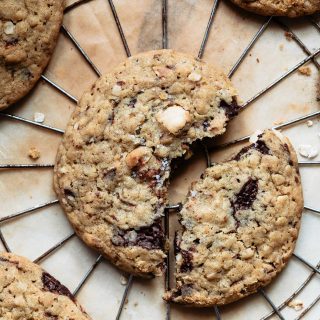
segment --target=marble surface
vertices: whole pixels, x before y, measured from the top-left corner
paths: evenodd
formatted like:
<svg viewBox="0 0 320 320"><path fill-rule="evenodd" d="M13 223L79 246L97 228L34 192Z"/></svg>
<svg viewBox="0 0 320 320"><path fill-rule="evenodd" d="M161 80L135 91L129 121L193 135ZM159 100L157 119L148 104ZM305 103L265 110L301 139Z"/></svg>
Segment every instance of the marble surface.
<svg viewBox="0 0 320 320"><path fill-rule="evenodd" d="M311 77L296 72L253 103L230 124L228 132L215 143L220 143L252 133L257 130L319 110L318 93L319 73L311 62ZM295 42L286 38L284 32L276 23L272 23L251 51L232 79L244 102L307 56ZM107 72L126 57L110 8L106 0L93 0L65 14L64 22L103 74ZM12 251L33 259L73 232L58 203L1 225L1 229ZM228 72L266 18L249 15L225 1L221 1L209 38L203 59L219 66ZM0 218L56 198L52 188L52 169L0 170ZM33 163L28 157L29 147L36 147L42 153L38 163L54 163L56 151L62 135L0 117L0 163ZM161 47L161 0L114 0L131 52L135 53ZM196 55L199 49L212 6L212 0L169 0L169 47ZM107 262L102 261L79 293L78 298L94 320L115 319L125 286L120 281L121 273ZM96 76L67 37L61 33L57 48L45 74L77 98L94 82ZM73 102L59 93L46 83L41 80L31 94L20 103L5 111L30 119L37 111L45 114L45 123L63 130L74 107ZM44 267L72 290L76 288L80 280L95 261L97 255L75 237L41 263ZM121 318L127 320L150 319L156 320L165 319L166 304L160 299L164 289L164 278L149 281L135 279ZM310 270L293 257L288 266L265 290L277 306L294 292L310 274ZM320 260L320 243L319 239L320 217L305 209L296 252L315 266ZM191 181L199 177L205 166L203 155L198 153L181 166L172 179L170 194L172 204L183 200ZM260 319L272 310L261 295L257 294L220 309L223 319L238 320ZM301 144L311 144L320 149L320 127L318 119L313 119L313 127L308 127L305 121L282 131L292 140L296 149ZM306 205L320 209L319 192L320 171L318 166L301 168ZM312 52L320 46L320 33L305 19L286 21ZM173 320L205 320L214 319L213 309L204 310L172 306L171 311ZM320 278L317 274L299 296L306 308L320 293ZM211 153L212 161L221 161L241 146L236 146ZM304 319L320 319L320 302L306 315ZM295 319L300 312L287 307L282 312L286 319ZM171 222L171 232L175 224L173 215Z"/></svg>

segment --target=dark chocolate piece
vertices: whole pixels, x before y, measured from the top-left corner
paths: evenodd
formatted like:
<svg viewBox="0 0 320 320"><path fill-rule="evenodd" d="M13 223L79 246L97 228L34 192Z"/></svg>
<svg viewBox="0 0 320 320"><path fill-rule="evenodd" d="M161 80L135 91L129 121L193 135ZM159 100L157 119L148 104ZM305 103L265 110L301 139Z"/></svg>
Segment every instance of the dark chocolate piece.
<svg viewBox="0 0 320 320"><path fill-rule="evenodd" d="M236 116L238 113L240 109L240 106L239 106L235 97L233 97L231 104L229 104L223 100L221 100L220 105L219 107L224 109L227 117L230 119Z"/></svg>
<svg viewBox="0 0 320 320"><path fill-rule="evenodd" d="M117 234L113 237L112 241L114 245L127 247L128 246L140 246L144 248L149 250L154 249L163 249L165 241L165 238L160 219L150 226L140 228L139 230L134 229L122 230L118 230Z"/></svg>
<svg viewBox="0 0 320 320"><path fill-rule="evenodd" d="M74 301L74 297L70 291L57 280L49 274L45 272L43 272L42 276L43 288L46 292L47 291L61 295L62 295L69 297L72 301Z"/></svg>

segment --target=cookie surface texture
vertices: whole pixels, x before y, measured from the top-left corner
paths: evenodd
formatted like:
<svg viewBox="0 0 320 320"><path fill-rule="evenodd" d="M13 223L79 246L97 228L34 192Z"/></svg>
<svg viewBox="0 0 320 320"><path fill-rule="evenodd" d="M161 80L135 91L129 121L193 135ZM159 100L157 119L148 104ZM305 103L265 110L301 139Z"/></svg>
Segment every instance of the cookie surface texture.
<svg viewBox="0 0 320 320"><path fill-rule="evenodd" d="M213 137L223 133L228 121L237 111L236 92L225 75L211 66L187 55L169 50L160 50L145 53L129 58L112 72L100 78L93 86L91 90L84 94L69 123L58 151L54 179L55 190L68 217L78 235L91 247L97 250L121 269L140 276L159 275L163 274L166 242L163 232L161 220L167 201L167 185L172 159L187 154L191 143L204 137Z"/></svg>
<svg viewBox="0 0 320 320"><path fill-rule="evenodd" d="M301 0L246 0L231 0L231 1L244 9L261 15L270 16L281 16L296 17L313 14L320 11L320 2L317 0L307 0L309 1Z"/></svg>
<svg viewBox="0 0 320 320"><path fill-rule="evenodd" d="M68 289L52 276L41 269L41 267L31 262L25 258L9 253L0 253L0 318L8 320L30 320L34 319L41 320L71 320L75 319L80 320L90 320L90 318L77 302Z"/></svg>
<svg viewBox="0 0 320 320"><path fill-rule="evenodd" d="M198 306L209 306L227 304L255 292L258 288L266 285L283 269L293 252L298 234L303 206L303 196L296 154L289 141L278 132L266 131L254 144L245 148L231 160L220 164L215 164L206 170L202 178L192 185L190 192L181 212L183 232L177 235L175 240L176 262L176 288L165 295L166 300Z"/></svg>
<svg viewBox="0 0 320 320"><path fill-rule="evenodd" d="M48 63L57 40L63 17L64 0L44 0L40 1L30 0L2 0L0 3L0 110L5 108L14 103L26 95L33 87L38 80Z"/></svg>

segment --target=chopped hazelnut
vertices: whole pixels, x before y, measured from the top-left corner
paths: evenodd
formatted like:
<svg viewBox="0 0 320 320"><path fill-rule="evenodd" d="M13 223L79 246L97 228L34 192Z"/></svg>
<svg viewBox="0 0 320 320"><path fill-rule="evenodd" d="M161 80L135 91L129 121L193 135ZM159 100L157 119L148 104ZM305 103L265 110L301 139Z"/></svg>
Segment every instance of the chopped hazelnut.
<svg viewBox="0 0 320 320"><path fill-rule="evenodd" d="M157 121L165 127L169 132L173 134L177 134L182 128L184 128L187 123L191 121L190 113L182 108L181 106L173 106L161 111L159 111L156 116Z"/></svg>

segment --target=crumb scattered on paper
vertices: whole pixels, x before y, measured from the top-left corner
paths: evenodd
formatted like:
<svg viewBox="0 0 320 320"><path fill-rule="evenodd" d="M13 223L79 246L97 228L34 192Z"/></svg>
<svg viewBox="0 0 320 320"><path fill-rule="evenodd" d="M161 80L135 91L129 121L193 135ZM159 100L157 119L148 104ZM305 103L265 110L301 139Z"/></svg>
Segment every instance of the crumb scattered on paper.
<svg viewBox="0 0 320 320"><path fill-rule="evenodd" d="M45 119L45 115L44 114L39 112L35 112L34 115L34 121L38 123L43 123Z"/></svg>
<svg viewBox="0 0 320 320"><path fill-rule="evenodd" d="M314 126L313 125L313 121L312 120L308 120L307 122L307 126L310 127Z"/></svg>
<svg viewBox="0 0 320 320"><path fill-rule="evenodd" d="M284 47L283 43L282 45L281 43L279 46L280 51L283 51Z"/></svg>
<svg viewBox="0 0 320 320"><path fill-rule="evenodd" d="M307 76L311 76L311 68L306 66L303 66L298 69L298 70L300 74Z"/></svg>
<svg viewBox="0 0 320 320"><path fill-rule="evenodd" d="M31 147L28 152L28 155L31 159L35 160L39 159L41 155L39 150L35 147Z"/></svg>
<svg viewBox="0 0 320 320"><path fill-rule="evenodd" d="M120 278L120 282L122 285L126 285L128 282L128 280L125 276L121 275Z"/></svg>
<svg viewBox="0 0 320 320"><path fill-rule="evenodd" d="M288 305L289 307L295 309L293 310L299 311L303 309L304 307L304 305L302 301L297 299L293 299L295 300L290 301Z"/></svg>
<svg viewBox="0 0 320 320"><path fill-rule="evenodd" d="M307 144L301 144L298 149L301 156L311 159L316 157L318 154L319 153L317 148L311 145Z"/></svg>
<svg viewBox="0 0 320 320"><path fill-rule="evenodd" d="M291 41L293 37L293 34L290 32L285 32L285 36L288 41Z"/></svg>
<svg viewBox="0 0 320 320"><path fill-rule="evenodd" d="M256 58L257 63L261 63L260 62L259 58Z"/></svg>

